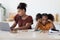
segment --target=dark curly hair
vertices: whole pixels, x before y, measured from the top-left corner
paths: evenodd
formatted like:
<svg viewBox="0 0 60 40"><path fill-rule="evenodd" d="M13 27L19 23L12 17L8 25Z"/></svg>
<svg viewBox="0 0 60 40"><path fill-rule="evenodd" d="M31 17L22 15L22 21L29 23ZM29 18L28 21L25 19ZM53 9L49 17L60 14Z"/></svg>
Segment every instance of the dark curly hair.
<svg viewBox="0 0 60 40"><path fill-rule="evenodd" d="M43 13L42 16L43 17L44 16L48 17L48 14L47 13Z"/></svg>
<svg viewBox="0 0 60 40"><path fill-rule="evenodd" d="M39 12L36 16L36 21L41 18L42 18L42 16Z"/></svg>
<svg viewBox="0 0 60 40"><path fill-rule="evenodd" d="M18 9L24 9L26 11L27 4L25 3L20 3L17 8Z"/></svg>
<svg viewBox="0 0 60 40"><path fill-rule="evenodd" d="M52 14L48 14L48 18L49 20L54 21L54 16Z"/></svg>

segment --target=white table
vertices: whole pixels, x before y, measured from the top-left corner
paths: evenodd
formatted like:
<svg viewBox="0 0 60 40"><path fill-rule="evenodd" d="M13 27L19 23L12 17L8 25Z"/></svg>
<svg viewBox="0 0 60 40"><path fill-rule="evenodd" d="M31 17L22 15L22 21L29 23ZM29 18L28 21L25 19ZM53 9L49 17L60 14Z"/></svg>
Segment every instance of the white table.
<svg viewBox="0 0 60 40"><path fill-rule="evenodd" d="M54 34L46 33L41 33L38 31L39 32L28 30L28 32L23 30L19 31L21 32L16 33L12 33L5 31L0 31L0 40L60 40L60 36L59 33L52 33ZM10 26L14 23L12 22L8 22Z"/></svg>
<svg viewBox="0 0 60 40"><path fill-rule="evenodd" d="M60 35L56 34L43 33L41 33L38 31L29 31L31 30L27 31L22 30L17 33L12 33L4 31L0 31L0 40L60 40Z"/></svg>

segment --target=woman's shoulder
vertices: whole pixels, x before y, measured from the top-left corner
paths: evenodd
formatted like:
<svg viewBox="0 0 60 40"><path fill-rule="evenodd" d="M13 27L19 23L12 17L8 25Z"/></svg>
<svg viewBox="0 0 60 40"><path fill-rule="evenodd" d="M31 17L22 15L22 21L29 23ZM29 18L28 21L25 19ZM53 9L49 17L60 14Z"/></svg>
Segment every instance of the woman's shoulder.
<svg viewBox="0 0 60 40"><path fill-rule="evenodd" d="M14 18L16 20L18 20L20 17L17 13Z"/></svg>
<svg viewBox="0 0 60 40"><path fill-rule="evenodd" d="M15 17L16 17L20 15L16 14Z"/></svg>
<svg viewBox="0 0 60 40"><path fill-rule="evenodd" d="M20 17L17 13L14 18L19 18Z"/></svg>
<svg viewBox="0 0 60 40"><path fill-rule="evenodd" d="M29 15L28 15L28 17L33 17Z"/></svg>
<svg viewBox="0 0 60 40"><path fill-rule="evenodd" d="M28 19L32 19L32 16L28 16Z"/></svg>
<svg viewBox="0 0 60 40"><path fill-rule="evenodd" d="M33 22L33 20L32 16L28 16L27 20L31 22Z"/></svg>

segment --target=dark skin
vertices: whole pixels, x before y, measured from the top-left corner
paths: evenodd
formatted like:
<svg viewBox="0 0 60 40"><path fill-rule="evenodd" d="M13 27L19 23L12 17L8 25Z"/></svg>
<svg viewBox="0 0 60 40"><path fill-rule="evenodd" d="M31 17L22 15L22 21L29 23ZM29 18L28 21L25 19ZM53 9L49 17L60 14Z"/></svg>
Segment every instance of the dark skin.
<svg viewBox="0 0 60 40"><path fill-rule="evenodd" d="M17 24L15 21L14 23L10 28L12 32Z"/></svg>
<svg viewBox="0 0 60 40"><path fill-rule="evenodd" d="M11 29L10 27L11 31L16 30L24 30L28 29L31 25L31 23L25 23L27 24L21 27L15 28L17 24L15 21L14 23L11 27ZM18 13L22 18L24 20L29 16L27 15L26 14L26 13L24 9L18 9Z"/></svg>
<svg viewBox="0 0 60 40"><path fill-rule="evenodd" d="M48 17L47 16L43 16L40 20L43 20L39 22L39 19L37 24L35 30L38 30L39 26L38 28L39 23L43 24L44 27L46 25L48 21ZM53 28L53 24L52 23L51 28Z"/></svg>
<svg viewBox="0 0 60 40"><path fill-rule="evenodd" d="M37 20L37 24L35 28L35 31L38 31L38 27L39 29L38 25L41 21L41 18Z"/></svg>
<svg viewBox="0 0 60 40"><path fill-rule="evenodd" d="M47 19L49 18L47 16L43 16L41 19L38 19L37 23L38 22L36 26L35 30L37 30L39 28L38 26L40 22L41 24L45 25L47 23ZM40 21L39 20L40 20Z"/></svg>
<svg viewBox="0 0 60 40"><path fill-rule="evenodd" d="M31 24L30 23L26 23L26 25L18 28L15 29L17 30L24 30L28 29Z"/></svg>
<svg viewBox="0 0 60 40"><path fill-rule="evenodd" d="M57 31L59 32L60 31L56 29L54 24L53 23L53 21L51 20L47 20L50 21L53 25L53 28L50 30Z"/></svg>

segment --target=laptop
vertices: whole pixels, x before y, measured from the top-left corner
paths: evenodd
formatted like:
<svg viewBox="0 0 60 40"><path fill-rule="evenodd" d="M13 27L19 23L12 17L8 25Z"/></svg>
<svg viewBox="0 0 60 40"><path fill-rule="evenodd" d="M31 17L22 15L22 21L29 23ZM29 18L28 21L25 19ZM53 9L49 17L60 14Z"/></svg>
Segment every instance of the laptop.
<svg viewBox="0 0 60 40"><path fill-rule="evenodd" d="M9 23L4 22L0 22L0 30L3 31L10 31L10 28Z"/></svg>

